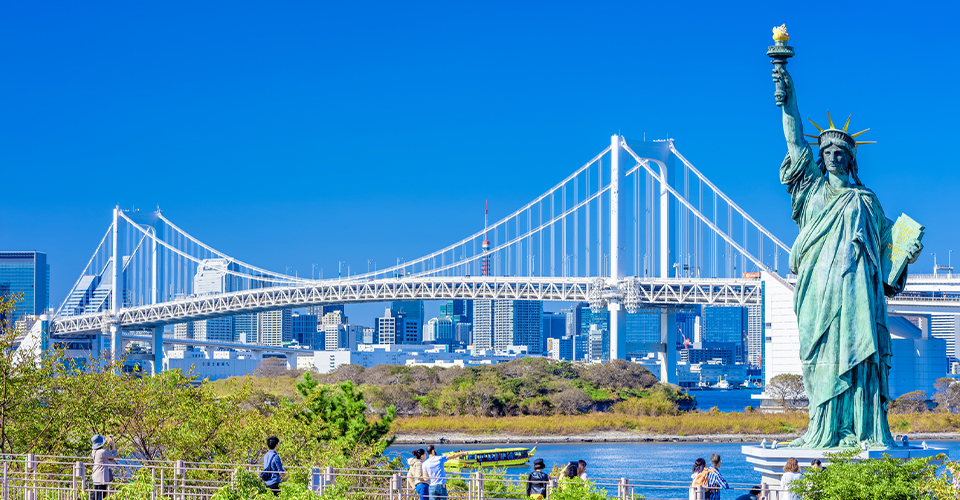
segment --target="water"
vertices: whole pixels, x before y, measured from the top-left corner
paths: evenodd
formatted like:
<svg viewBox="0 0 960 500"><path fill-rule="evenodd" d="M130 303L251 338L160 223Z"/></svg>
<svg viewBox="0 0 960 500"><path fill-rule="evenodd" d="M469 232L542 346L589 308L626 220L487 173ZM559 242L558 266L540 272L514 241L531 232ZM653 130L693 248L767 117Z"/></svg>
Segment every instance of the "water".
<svg viewBox="0 0 960 500"><path fill-rule="evenodd" d="M725 412L737 411L742 412L746 406L759 407L761 401L752 399L750 395L759 394L763 391L759 389L733 389L731 390L711 390L703 391L699 390L689 391L689 394L696 398L698 407L701 411L708 411L713 407L717 407L720 411Z"/></svg>
<svg viewBox="0 0 960 500"><path fill-rule="evenodd" d="M440 452L494 448L498 446L522 447L537 447L535 458L544 458L548 473L555 465L559 466L575 460L584 460L588 463L587 472L593 478L618 478L625 477L631 480L658 481L681 481L689 484L692 465L696 458L702 457L709 463L711 454L718 453L722 456L721 472L731 485L736 488L735 483L740 483L739 488L746 488L750 485L760 484L760 476L741 453L741 443L583 443L555 444L520 444L512 443L508 445L460 445L438 446ZM643 488L636 491L648 498L687 498L688 490L680 488L663 489L657 488ZM960 442L927 442L933 446L945 448L953 459L960 457ZM410 451L424 446L398 445L388 449L389 456L400 453L404 461L411 456ZM507 474L527 474L532 471L532 459L527 466L507 468ZM722 494L723 499L732 500L746 491L732 492Z"/></svg>

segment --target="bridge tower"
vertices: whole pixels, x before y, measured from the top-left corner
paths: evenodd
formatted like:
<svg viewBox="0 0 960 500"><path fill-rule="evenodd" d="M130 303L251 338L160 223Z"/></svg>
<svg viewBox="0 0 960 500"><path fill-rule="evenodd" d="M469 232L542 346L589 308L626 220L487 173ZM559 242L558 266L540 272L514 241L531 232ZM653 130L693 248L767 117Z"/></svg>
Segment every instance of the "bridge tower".
<svg viewBox="0 0 960 500"><path fill-rule="evenodd" d="M611 143L610 208L609 236L610 264L608 277L608 286L615 289L619 286L620 281L626 277L626 245L628 240L626 231L629 226L626 218L627 210L631 205L621 188L626 185L626 179L625 170L620 168L620 135L612 135ZM610 359L626 359L626 311L625 306L618 297L608 301L610 345Z"/></svg>

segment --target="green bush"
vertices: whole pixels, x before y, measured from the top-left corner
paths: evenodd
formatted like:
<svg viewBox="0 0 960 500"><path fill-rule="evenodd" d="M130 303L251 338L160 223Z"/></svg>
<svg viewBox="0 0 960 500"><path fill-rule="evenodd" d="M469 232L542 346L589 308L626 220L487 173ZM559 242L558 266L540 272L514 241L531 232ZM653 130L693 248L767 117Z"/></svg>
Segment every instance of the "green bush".
<svg viewBox="0 0 960 500"><path fill-rule="evenodd" d="M805 500L897 500L953 498L960 492L953 490L952 496L936 496L933 487L938 481L944 479L943 474L938 475L937 466L931 458L918 458L905 461L893 458L887 455L880 459L860 460L853 458L860 453L858 449L836 453L826 453L831 465L821 470L809 470L800 478L791 483L790 490ZM945 460L947 456L939 456L937 460Z"/></svg>

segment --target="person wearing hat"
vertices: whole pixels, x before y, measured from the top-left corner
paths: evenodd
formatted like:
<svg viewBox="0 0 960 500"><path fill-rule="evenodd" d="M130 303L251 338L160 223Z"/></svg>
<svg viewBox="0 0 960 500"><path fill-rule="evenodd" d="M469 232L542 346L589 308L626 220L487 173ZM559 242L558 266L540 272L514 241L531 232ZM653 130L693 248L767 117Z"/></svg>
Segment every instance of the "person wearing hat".
<svg viewBox="0 0 960 500"><path fill-rule="evenodd" d="M534 471L529 474L526 487L526 493L529 498L541 500L547 498L547 486L550 480L549 475L544 472L545 466L543 459L539 458L534 460Z"/></svg>
<svg viewBox="0 0 960 500"><path fill-rule="evenodd" d="M115 443L112 436L105 437L98 434L91 437L91 443L93 463L91 474L91 481L93 485L93 489L90 493L90 500L103 500L109 483L112 483L112 472L110 465L114 463L117 456Z"/></svg>

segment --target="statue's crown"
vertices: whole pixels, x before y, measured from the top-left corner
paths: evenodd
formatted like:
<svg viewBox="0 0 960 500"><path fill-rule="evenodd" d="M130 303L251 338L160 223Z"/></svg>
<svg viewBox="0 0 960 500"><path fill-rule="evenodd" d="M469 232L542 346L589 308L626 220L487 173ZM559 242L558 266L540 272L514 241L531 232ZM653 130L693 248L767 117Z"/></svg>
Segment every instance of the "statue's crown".
<svg viewBox="0 0 960 500"><path fill-rule="evenodd" d="M870 130L869 128L850 135L847 131L852 115L848 118L842 129L836 128L828 111L828 119L830 127L826 129L823 129L809 118L808 119L820 132L819 136L804 134L807 137L817 139L817 142L811 144L819 145L833 140L837 140L848 144L851 149L855 149L857 145L866 144L873 144L877 141L855 141L857 137Z"/></svg>
<svg viewBox="0 0 960 500"><path fill-rule="evenodd" d="M789 41L789 35L787 32L785 24L781 25L781 26L773 28L773 39L776 41Z"/></svg>

